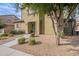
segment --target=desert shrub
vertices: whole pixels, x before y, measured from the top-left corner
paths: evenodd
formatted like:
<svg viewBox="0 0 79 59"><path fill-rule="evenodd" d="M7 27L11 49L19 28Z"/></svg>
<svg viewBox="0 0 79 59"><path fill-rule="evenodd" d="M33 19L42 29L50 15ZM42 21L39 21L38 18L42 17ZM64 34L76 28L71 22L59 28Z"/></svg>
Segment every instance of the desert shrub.
<svg viewBox="0 0 79 59"><path fill-rule="evenodd" d="M14 30L9 33L13 34L17 34L17 32L18 31Z"/></svg>
<svg viewBox="0 0 79 59"><path fill-rule="evenodd" d="M0 37L6 36L10 35L8 33L4 33L0 35Z"/></svg>
<svg viewBox="0 0 79 59"><path fill-rule="evenodd" d="M30 38L29 41L30 46L31 45L35 45L36 43L36 42L35 38Z"/></svg>
<svg viewBox="0 0 79 59"><path fill-rule="evenodd" d="M18 40L18 44L24 44L25 42L25 38L23 37L19 39Z"/></svg>
<svg viewBox="0 0 79 59"><path fill-rule="evenodd" d="M4 28L4 27L7 25L0 22L0 29Z"/></svg>
<svg viewBox="0 0 79 59"><path fill-rule="evenodd" d="M17 34L24 34L26 32L24 31L18 30L14 30L9 33L14 34L16 35Z"/></svg>
<svg viewBox="0 0 79 59"><path fill-rule="evenodd" d="M26 32L24 31L19 30L18 32L17 30L17 34L24 34Z"/></svg>

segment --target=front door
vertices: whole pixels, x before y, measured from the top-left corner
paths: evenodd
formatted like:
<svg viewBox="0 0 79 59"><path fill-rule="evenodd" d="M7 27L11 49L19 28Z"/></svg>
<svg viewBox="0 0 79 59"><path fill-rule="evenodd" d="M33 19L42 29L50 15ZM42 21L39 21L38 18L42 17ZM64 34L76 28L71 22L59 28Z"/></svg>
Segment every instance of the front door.
<svg viewBox="0 0 79 59"><path fill-rule="evenodd" d="M28 32L29 34L33 32L34 34L35 32L35 22L28 22Z"/></svg>

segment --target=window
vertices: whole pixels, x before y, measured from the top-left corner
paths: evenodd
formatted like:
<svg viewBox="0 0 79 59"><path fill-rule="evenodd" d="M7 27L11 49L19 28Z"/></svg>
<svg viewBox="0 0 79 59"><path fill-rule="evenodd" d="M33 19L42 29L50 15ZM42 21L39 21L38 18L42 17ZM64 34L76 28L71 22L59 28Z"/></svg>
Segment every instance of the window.
<svg viewBox="0 0 79 59"><path fill-rule="evenodd" d="M16 24L16 28L20 28L19 24Z"/></svg>

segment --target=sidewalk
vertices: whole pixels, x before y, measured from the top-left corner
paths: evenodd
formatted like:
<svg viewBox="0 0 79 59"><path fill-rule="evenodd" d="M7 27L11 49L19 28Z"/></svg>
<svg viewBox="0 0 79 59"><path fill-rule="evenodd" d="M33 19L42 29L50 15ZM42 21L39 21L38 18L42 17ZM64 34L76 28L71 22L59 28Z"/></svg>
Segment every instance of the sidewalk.
<svg viewBox="0 0 79 59"><path fill-rule="evenodd" d="M18 36L15 40L8 42L4 44L0 45L0 56L32 56L32 55L19 51L15 49L9 48L12 46L17 44L17 40Z"/></svg>
<svg viewBox="0 0 79 59"><path fill-rule="evenodd" d="M32 55L19 51L5 46L1 45L0 46L0 56L32 56Z"/></svg>
<svg viewBox="0 0 79 59"><path fill-rule="evenodd" d="M26 39L30 37L30 35L28 33L27 35L19 36L14 39L16 40L13 40L4 44L1 44L8 47L10 47L17 44L18 43L18 39L22 37L25 37Z"/></svg>

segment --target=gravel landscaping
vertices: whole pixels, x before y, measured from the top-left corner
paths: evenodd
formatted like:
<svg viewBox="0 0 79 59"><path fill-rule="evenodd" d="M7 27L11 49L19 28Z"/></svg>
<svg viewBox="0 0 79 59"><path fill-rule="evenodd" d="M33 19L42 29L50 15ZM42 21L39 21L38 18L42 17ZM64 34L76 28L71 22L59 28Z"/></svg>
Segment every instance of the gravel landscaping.
<svg viewBox="0 0 79 59"><path fill-rule="evenodd" d="M30 45L27 43L20 45L15 45L10 48L12 48L25 52L29 54L31 54L37 56L68 56L71 55L69 56L75 55L73 56L78 55L79 55L79 37L77 36L70 37L70 36L64 39L61 39L61 41L62 45L58 46L55 44L55 40L56 41L54 37L50 35L40 35L40 36L35 38L38 43L39 44L34 45Z"/></svg>

